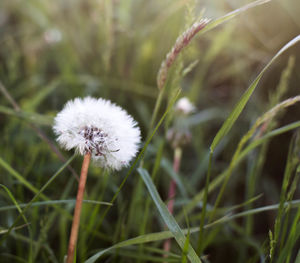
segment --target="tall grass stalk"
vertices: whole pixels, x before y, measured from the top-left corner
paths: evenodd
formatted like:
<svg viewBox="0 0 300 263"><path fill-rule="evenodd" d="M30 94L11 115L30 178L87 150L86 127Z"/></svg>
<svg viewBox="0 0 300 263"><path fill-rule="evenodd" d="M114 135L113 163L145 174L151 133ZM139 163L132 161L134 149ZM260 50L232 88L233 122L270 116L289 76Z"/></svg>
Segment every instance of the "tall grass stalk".
<svg viewBox="0 0 300 263"><path fill-rule="evenodd" d="M34 262L55 263L64 262L76 202L73 198L77 190L76 174L83 161L58 149L51 129L56 112L67 100L78 97L101 97L123 106L130 112L141 128L143 140L140 153L130 166L116 174L91 166L88 173L86 200L82 200L81 215L73 262L114 262L119 263L138 262L221 262L246 263L263 262L282 263L299 261L298 245L300 236L300 224L299 193L299 103L292 99L298 92L299 74L295 71L299 66L298 46L300 18L298 1L247 0L245 5L228 3L221 0L205 1L190 0L116 1L43 1L22 1L17 5L8 1L0 1L0 189L0 262ZM174 166L176 145L168 145L171 128L189 132L191 143L183 147L179 173ZM173 107L179 98L179 94L193 101L198 112L185 118L182 122ZM176 185L176 201L173 209L167 208L169 181L173 194ZM112 114L99 110L94 115L110 118ZM166 252L162 246L171 241L170 251ZM266 116L254 130L252 124ZM270 108L275 110L268 116L264 115ZM76 114L75 121L82 119ZM250 81L249 89L244 89Z"/></svg>
<svg viewBox="0 0 300 263"><path fill-rule="evenodd" d="M246 196L245 194L247 200L254 196L256 187L256 184L260 174L261 174L264 163L267 155L267 151L269 147L269 140L266 140L262 146L250 172L247 179ZM270 94L270 102L268 108L272 108L281 101L283 97L288 90L290 80L291 76L295 63L295 58L291 56L288 61L287 65L281 75L279 83L274 94ZM261 126L257 133L256 138L257 139L270 131L275 128L277 124L275 120L270 120L270 121ZM253 216L248 216L245 223L246 227L246 232L251 236L253 225ZM248 210L252 208L252 204L250 204L244 209Z"/></svg>
<svg viewBox="0 0 300 263"><path fill-rule="evenodd" d="M243 136L239 143L231 161L229 165L228 172L226 175L225 179L217 196L217 198L214 204L213 212L210 217L210 221L215 215L215 213L218 206L223 196L226 187L229 180L231 176L236 162L239 157L242 150L244 146L251 138L254 134L258 127L264 123L269 121L276 116L277 113L286 108L300 101L300 96L296 96L296 97L291 98L284 101L280 103L271 109L262 116L256 120L256 121L249 131Z"/></svg>

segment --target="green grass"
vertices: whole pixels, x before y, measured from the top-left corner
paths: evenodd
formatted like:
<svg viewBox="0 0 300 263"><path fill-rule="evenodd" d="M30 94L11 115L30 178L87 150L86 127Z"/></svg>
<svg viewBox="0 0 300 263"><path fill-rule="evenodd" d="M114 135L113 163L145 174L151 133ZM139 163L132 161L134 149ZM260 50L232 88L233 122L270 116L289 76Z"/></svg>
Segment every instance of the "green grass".
<svg viewBox="0 0 300 263"><path fill-rule="evenodd" d="M268 262L299 262L300 227L299 154L299 53L300 3L292 0L252 1L136 0L112 1L73 0L69 1L5 0L0 3L0 262L62 262L66 255L79 174L82 158L59 149L52 131L53 118L67 100L77 97L91 96L109 99L125 108L138 122L142 131L143 142L139 154L129 167L115 173L90 165L76 253L77 262L212 262ZM172 167L174 151L166 137L169 129L178 124L173 108L177 99L187 96L197 108L193 114L179 121L191 132L191 142L182 148L182 158L179 173L174 172ZM202 18L209 18L210 22L185 45L164 72L166 78L161 87L157 87L160 67L176 41L193 23ZM174 214L169 213L166 207L169 184L172 179L178 183ZM172 246L167 259L163 257L163 241L172 238Z"/></svg>

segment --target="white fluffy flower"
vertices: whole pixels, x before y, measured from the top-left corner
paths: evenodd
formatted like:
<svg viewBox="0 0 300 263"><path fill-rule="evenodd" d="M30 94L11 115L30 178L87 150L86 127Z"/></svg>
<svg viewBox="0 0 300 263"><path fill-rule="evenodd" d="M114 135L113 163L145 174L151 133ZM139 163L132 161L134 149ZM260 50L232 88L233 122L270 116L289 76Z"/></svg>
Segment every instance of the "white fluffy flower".
<svg viewBox="0 0 300 263"><path fill-rule="evenodd" d="M54 131L58 136L57 140L61 146L68 150L74 148L79 153L83 155L91 153L93 160L102 167L119 170L124 166L128 165L130 161L136 154L138 150L140 141L140 130L132 117L123 109L108 100L86 97L85 99L77 98L66 103L62 111L57 114L54 121Z"/></svg>
<svg viewBox="0 0 300 263"><path fill-rule="evenodd" d="M47 30L44 34L44 38L47 44L54 44L58 43L62 41L62 33L59 29L55 28L54 28Z"/></svg>
<svg viewBox="0 0 300 263"><path fill-rule="evenodd" d="M179 99L176 104L175 106L175 110L180 111L187 115L195 111L196 108L195 107L190 101L187 97L182 97L184 98Z"/></svg>

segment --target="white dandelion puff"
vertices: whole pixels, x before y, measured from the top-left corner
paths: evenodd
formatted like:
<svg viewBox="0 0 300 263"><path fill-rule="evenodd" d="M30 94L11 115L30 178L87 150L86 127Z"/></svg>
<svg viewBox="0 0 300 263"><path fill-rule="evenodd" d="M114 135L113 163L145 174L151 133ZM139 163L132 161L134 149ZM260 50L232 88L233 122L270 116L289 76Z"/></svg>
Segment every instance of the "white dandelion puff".
<svg viewBox="0 0 300 263"><path fill-rule="evenodd" d="M53 130L58 137L57 140L62 147L68 150L75 148L76 152L82 155L89 153L96 164L105 168L119 170L124 166L128 166L130 161L136 154L138 150L140 141L140 131L135 120L124 110L120 107L108 100L98 98L86 97L85 99L77 98L66 103L62 111L55 117Z"/></svg>

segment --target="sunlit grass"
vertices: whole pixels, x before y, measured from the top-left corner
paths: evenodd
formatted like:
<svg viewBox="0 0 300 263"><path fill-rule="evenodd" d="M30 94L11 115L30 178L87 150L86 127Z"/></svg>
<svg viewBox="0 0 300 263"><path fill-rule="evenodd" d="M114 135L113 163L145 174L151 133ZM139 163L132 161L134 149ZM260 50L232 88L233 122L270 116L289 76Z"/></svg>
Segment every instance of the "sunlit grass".
<svg viewBox="0 0 300 263"><path fill-rule="evenodd" d="M91 165L87 182L76 253L78 262L225 262L299 262L300 214L299 197L299 125L299 52L300 4L295 1L228 1L183 1L179 0L153 1L126 0L122 1L49 1L31 0L27 1L5 0L0 2L0 132L0 197L0 262L62 262L66 254L80 168L81 159L59 149L52 131L53 117L69 99L88 95L112 100L127 110L139 123L142 129L143 139L140 153L130 168L117 173L106 171ZM181 168L177 174L172 168L173 150L165 136L177 117L172 110L177 99L184 96L188 97L198 109L184 120L192 135L192 142L182 148ZM180 48L176 40L187 33L192 24L206 17L211 21ZM169 183L172 179L177 183L177 189L174 212L170 214L166 208ZM163 242L172 237L170 252L164 257ZM169 64L167 54L173 58Z"/></svg>

